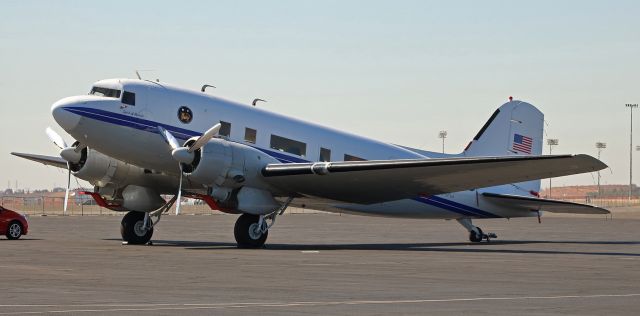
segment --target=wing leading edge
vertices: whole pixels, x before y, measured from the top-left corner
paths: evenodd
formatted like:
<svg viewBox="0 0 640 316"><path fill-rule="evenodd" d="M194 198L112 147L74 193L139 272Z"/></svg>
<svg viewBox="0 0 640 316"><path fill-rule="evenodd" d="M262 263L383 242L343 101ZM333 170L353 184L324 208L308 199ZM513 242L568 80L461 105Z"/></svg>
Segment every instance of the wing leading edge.
<svg viewBox="0 0 640 316"><path fill-rule="evenodd" d="M607 167L604 163L588 155L552 155L544 156L475 157L471 158L419 159L332 162L281 164L269 164L261 171L265 181L276 187L288 192L352 203L369 204L395 200L448 193L512 183L597 171Z"/></svg>

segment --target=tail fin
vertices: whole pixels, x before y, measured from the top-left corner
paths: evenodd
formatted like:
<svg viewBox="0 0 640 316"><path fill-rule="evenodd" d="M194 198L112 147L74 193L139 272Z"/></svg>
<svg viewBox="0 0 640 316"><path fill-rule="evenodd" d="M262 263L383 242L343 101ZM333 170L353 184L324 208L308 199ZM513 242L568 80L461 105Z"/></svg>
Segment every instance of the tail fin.
<svg viewBox="0 0 640 316"><path fill-rule="evenodd" d="M544 116L536 107L528 103L520 101L512 101L502 105L501 107L497 109L466 148L462 155L470 157L485 156L526 155L542 155L542 148Z"/></svg>
<svg viewBox="0 0 640 316"><path fill-rule="evenodd" d="M536 155L542 155L544 114L531 104L521 101L509 101L498 108L480 130L464 151L463 156L471 157L484 156ZM525 192L535 195L540 189L540 180L537 180L500 187L500 193L517 194L521 195Z"/></svg>

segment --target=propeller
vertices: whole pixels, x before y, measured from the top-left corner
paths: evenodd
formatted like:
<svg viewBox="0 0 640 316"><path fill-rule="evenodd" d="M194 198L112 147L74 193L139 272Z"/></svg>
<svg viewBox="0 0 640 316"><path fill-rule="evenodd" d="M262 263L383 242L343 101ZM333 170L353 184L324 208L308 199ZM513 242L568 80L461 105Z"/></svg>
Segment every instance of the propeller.
<svg viewBox="0 0 640 316"><path fill-rule="evenodd" d="M78 163L81 158L81 150L85 147L78 143L76 146L68 146L62 137L52 129L48 126L45 131L50 140L60 149L59 155L67 161L67 173L68 173L66 189L65 193L64 206L63 212L66 216L68 205L68 201L70 189L71 173L71 163Z"/></svg>
<svg viewBox="0 0 640 316"><path fill-rule="evenodd" d="M192 163L195 157L194 152L202 147L210 141L213 137L217 135L221 127L220 123L216 124L206 131L191 144L187 146L180 146L178 140L166 129L160 126L157 127L161 135L170 148L172 157L178 162L180 171L179 184L177 198L176 215L180 214L181 199L183 176L183 169L182 164L188 164Z"/></svg>

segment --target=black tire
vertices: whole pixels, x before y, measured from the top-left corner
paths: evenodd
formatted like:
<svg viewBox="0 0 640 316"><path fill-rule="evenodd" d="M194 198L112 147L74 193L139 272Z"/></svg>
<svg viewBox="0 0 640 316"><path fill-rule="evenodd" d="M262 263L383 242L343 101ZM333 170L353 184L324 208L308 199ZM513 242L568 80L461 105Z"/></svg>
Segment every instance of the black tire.
<svg viewBox="0 0 640 316"><path fill-rule="evenodd" d="M268 231L267 231L259 236L255 236L255 233L252 233L251 230L255 229L259 221L259 216L255 215L247 214L242 214L237 220L235 224L234 231L234 235L237 242L238 248L259 248L263 247L265 243L268 236Z"/></svg>
<svg viewBox="0 0 640 316"><path fill-rule="evenodd" d="M153 234L153 227L147 231L143 232L141 229L144 223L145 212L130 211L122 218L120 230L122 239L130 244L145 244L150 241Z"/></svg>
<svg viewBox="0 0 640 316"><path fill-rule="evenodd" d="M16 240L20 238L22 236L23 228L22 224L18 221L14 221L10 222L8 226L7 225L6 237L11 240Z"/></svg>
<svg viewBox="0 0 640 316"><path fill-rule="evenodd" d="M478 231L479 232L473 231L471 231L469 236L469 240L472 242L480 242L483 240L484 234L482 230L478 227L476 227Z"/></svg>

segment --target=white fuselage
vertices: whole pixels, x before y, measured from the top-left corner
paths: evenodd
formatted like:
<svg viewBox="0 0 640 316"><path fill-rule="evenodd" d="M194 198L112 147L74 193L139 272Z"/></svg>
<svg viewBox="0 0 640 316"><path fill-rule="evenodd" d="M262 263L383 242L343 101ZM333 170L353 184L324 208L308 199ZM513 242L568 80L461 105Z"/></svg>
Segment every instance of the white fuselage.
<svg viewBox="0 0 640 316"><path fill-rule="evenodd" d="M162 126L182 142L199 135L215 124L223 121L226 125L221 132L231 141L246 144L267 153L283 163L317 161L329 157L330 161L340 161L357 158L371 160L430 158L425 151L417 152L403 147L374 140L274 113L258 108L222 99L202 92L188 90L150 81L123 79L111 79L97 82L94 87L121 91L117 97L90 95L65 98L54 104L52 108L53 115L61 126L81 143L117 159L157 172L178 175L179 169L157 127ZM535 216L528 210L516 210L495 205L485 200L475 190L430 197L426 197L368 205L332 203L309 203L308 206L329 210L384 216L397 216L423 218L461 218L512 217ZM124 92L135 95L135 105L123 103ZM282 139L293 142L291 149Z"/></svg>

